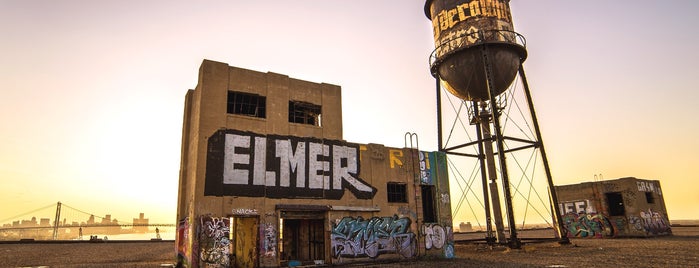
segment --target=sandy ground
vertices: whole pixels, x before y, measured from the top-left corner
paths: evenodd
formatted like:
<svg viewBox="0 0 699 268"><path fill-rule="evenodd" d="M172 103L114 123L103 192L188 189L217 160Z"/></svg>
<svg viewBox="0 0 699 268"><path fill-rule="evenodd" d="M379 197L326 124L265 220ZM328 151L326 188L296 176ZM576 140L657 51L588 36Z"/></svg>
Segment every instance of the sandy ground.
<svg viewBox="0 0 699 268"><path fill-rule="evenodd" d="M505 247L490 248L482 243L457 244L455 248L457 258L449 260L425 260L376 265L361 265L365 267L437 267L443 268L454 267L699 267L699 227L692 228L673 228L674 236L647 238L601 239L573 239L571 245L560 245L555 242L526 243L520 250L512 250ZM175 250L173 242L157 242L119 243L112 241L106 243L64 243L0 244L0 267L160 267L174 262Z"/></svg>

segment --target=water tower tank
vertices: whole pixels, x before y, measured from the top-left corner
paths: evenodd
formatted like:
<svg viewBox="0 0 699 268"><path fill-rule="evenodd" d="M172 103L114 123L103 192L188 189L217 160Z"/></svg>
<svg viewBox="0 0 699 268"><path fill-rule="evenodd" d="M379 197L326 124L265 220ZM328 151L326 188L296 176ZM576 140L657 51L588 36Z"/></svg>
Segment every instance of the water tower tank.
<svg viewBox="0 0 699 268"><path fill-rule="evenodd" d="M432 20L435 46L436 48L430 58L430 64L432 75L439 78L445 83L448 90L457 97L467 100L489 100L489 95L483 57L483 48L487 47L487 57L491 67L495 94L499 95L509 87L517 73L520 64L526 57L526 51L524 47L524 37L514 32L509 5L509 0L427 0L424 8L426 16Z"/></svg>

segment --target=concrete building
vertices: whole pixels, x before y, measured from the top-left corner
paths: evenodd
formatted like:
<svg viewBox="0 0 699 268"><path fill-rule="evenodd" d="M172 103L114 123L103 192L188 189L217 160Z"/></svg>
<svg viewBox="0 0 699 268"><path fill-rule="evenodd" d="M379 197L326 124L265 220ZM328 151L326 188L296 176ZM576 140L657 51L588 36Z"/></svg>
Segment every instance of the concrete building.
<svg viewBox="0 0 699 268"><path fill-rule="evenodd" d="M642 237L662 235L671 235L671 230L659 180L646 180L629 177L612 180L607 180L568 185L556 186L559 202L559 212L562 216L569 237L590 237L594 238L613 237Z"/></svg>
<svg viewBox="0 0 699 268"><path fill-rule="evenodd" d="M230 66L225 63L204 60L200 68L197 87L186 94L183 124L182 152L177 215L179 223L177 236L178 260L183 266L268 267L369 262L420 257L427 255L453 257L452 219L445 154L419 151L413 148L392 148L377 144L357 144L343 140L341 89L335 85L305 81L270 72L264 73Z"/></svg>

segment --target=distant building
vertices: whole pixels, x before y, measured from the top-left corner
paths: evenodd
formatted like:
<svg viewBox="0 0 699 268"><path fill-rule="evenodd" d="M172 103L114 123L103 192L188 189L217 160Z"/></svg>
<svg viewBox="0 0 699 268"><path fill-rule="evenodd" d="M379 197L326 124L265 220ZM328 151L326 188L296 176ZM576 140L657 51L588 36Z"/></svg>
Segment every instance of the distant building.
<svg viewBox="0 0 699 268"><path fill-rule="evenodd" d="M108 225L112 223L111 216L110 214L106 214L104 218L102 218L101 223L102 224L104 225Z"/></svg>
<svg viewBox="0 0 699 268"><path fill-rule="evenodd" d="M20 226L23 227L37 227L38 225L38 221L37 223L36 217L32 217L31 220L22 220Z"/></svg>
<svg viewBox="0 0 699 268"><path fill-rule="evenodd" d="M148 228L149 220L148 218L144 218L144 213L140 213L138 218L133 218L133 229L135 232L144 233L148 232Z"/></svg>
<svg viewBox="0 0 699 268"><path fill-rule="evenodd" d="M196 267L279 267L321 264L328 265L430 256L450 258L454 256L451 207L445 154L437 152L423 152L413 148L391 148L378 144L355 144L343 140L341 88L335 85L305 81L270 72L264 73L230 66L225 63L204 60L199 69L199 79L196 88L187 92L185 99L181 163L177 214L179 223L176 241L180 265Z"/></svg>
<svg viewBox="0 0 699 268"><path fill-rule="evenodd" d="M671 228L659 180L646 180L629 177L619 179L599 181L568 185L556 186L559 203L558 211L562 216L569 237L628 237L632 236L639 237L666 235L671 235Z"/></svg>
<svg viewBox="0 0 699 268"><path fill-rule="evenodd" d="M473 231L472 224L469 222L465 223L461 222L459 226L459 231L462 232L469 232Z"/></svg>

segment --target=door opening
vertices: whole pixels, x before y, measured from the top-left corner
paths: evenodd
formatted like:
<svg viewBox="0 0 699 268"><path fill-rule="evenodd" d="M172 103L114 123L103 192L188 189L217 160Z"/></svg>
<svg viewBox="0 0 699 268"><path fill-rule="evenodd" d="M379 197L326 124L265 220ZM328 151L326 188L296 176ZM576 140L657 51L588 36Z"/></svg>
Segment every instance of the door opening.
<svg viewBox="0 0 699 268"><path fill-rule="evenodd" d="M280 246L281 256L284 262L293 261L298 261L305 264L307 262L311 263L316 260L325 260L325 231L322 219L282 219L280 226L282 226L282 233L281 237L282 241Z"/></svg>
<svg viewBox="0 0 699 268"><path fill-rule="evenodd" d="M231 239L233 242L231 244L233 256L233 261L234 267L258 267L258 228L259 218L255 217L232 217L231 226Z"/></svg>

